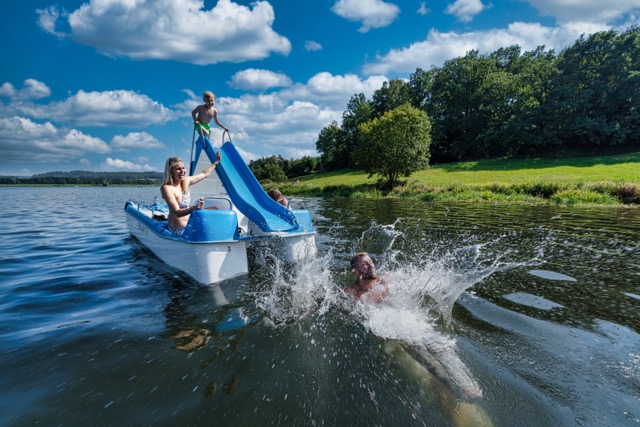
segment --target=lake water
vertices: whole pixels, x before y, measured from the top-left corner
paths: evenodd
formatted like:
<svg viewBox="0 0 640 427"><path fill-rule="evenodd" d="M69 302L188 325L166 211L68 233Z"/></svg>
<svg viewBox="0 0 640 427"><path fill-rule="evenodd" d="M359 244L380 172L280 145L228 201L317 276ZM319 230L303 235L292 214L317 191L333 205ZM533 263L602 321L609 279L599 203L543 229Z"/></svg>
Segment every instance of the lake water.
<svg viewBox="0 0 640 427"><path fill-rule="evenodd" d="M318 256L298 265L287 265L261 247L250 251L250 274L210 287L189 281L144 250L128 233L123 208L127 199L150 202L159 191L155 188L0 188L5 205L5 225L0 233L0 413L3 426L62 425L201 425L450 426L640 426L640 209L497 206L489 204L439 204L400 200L293 199L292 205L310 209L317 232ZM392 286L387 304L375 306L357 304L343 296L341 289L352 280L349 255L367 250Z"/></svg>

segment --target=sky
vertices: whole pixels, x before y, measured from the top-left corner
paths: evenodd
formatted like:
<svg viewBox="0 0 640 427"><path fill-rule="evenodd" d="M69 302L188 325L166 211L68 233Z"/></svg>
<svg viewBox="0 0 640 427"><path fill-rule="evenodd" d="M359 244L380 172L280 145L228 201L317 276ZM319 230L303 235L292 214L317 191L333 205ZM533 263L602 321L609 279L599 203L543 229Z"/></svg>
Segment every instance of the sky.
<svg viewBox="0 0 640 427"><path fill-rule="evenodd" d="M137 0L27 0L0 2L0 36L0 157L5 165L0 175L28 176L51 171L162 171L167 157L178 156L189 160L193 138L192 110L201 103L204 90L215 93L219 120L230 129L231 139L247 162L274 154L290 159L319 155L314 148L320 131L334 120L339 124L350 97L363 92L369 99L389 78L407 79L418 67L426 70L475 49L485 54L517 43L526 52L542 45L558 53L581 36L610 29L623 30L640 22L640 0L472 0L271 0L267 1ZM222 129L216 128L211 136L214 143L221 144Z"/></svg>

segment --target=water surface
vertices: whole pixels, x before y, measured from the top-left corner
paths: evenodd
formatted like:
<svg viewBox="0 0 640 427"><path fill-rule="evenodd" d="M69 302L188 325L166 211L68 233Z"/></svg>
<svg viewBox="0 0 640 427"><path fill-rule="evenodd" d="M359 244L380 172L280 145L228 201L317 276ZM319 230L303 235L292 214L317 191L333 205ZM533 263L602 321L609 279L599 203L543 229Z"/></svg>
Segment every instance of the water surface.
<svg viewBox="0 0 640 427"><path fill-rule="evenodd" d="M3 199L12 201L11 225L0 232L0 409L4 425L256 425L528 425L640 425L640 215L637 209L496 206L489 204L438 204L398 200L296 199L291 204L310 209L317 231L318 257L296 265L287 265L262 247L250 251L250 274L209 287L192 282L151 255L128 234L123 209L127 198L150 202L158 192L156 188L0 188ZM348 257L361 249L369 252L392 285L387 304L380 306L353 304L340 290L352 280Z"/></svg>

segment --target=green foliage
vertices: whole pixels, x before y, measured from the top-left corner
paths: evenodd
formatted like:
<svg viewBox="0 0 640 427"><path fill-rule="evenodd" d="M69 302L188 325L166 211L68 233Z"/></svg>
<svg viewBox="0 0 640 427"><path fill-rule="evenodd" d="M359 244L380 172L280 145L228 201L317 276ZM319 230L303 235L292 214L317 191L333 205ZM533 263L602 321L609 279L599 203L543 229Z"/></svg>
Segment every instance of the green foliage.
<svg viewBox="0 0 640 427"><path fill-rule="evenodd" d="M553 114L550 118L550 128L565 147L582 148L625 145L638 142L640 121L640 79L638 75L640 68L640 30L635 27L621 33L612 30L593 34L587 37L583 36L573 45L563 51L558 58L559 77L551 92L548 108Z"/></svg>
<svg viewBox="0 0 640 427"><path fill-rule="evenodd" d="M321 155L320 161L322 168L326 171L338 170L347 167L348 162L345 162L345 156L348 155L342 131L335 121L325 127L320 131L316 145L316 149Z"/></svg>
<svg viewBox="0 0 640 427"><path fill-rule="evenodd" d="M286 180L287 177L284 171L284 166L285 160L280 156L269 156L271 157L262 158L254 161L250 161L249 167L257 179L262 182L265 181L271 181L278 182Z"/></svg>
<svg viewBox="0 0 640 427"><path fill-rule="evenodd" d="M392 79L392 80L383 82L382 87L374 92L373 98L371 104L373 111L373 117L379 117L387 112L397 108L404 104L411 103L411 92L409 86L403 81L399 79Z"/></svg>
<svg viewBox="0 0 640 427"><path fill-rule="evenodd" d="M386 82L373 94L370 102L361 94L355 95L350 101L341 126L334 123L319 138L317 149L321 154L325 171L359 167L354 160L354 150L361 142L361 133L358 126L373 118L378 118L405 103L426 112L432 123L431 160L437 163L514 156L546 155L563 151L590 153L608 147L627 149L640 145L640 28L632 27L625 31L605 31L582 37L558 55L542 46L524 54L518 45L501 48L489 54L482 54L474 50L461 57L450 59L441 67L434 67L427 71L418 67L407 82L397 79Z"/></svg>
<svg viewBox="0 0 640 427"><path fill-rule="evenodd" d="M385 179L389 187L395 186L401 176L408 177L414 172L428 166L429 155L431 124L427 114L407 104L403 104L381 116L359 126L358 128L362 134L361 142L358 147L358 164L363 170L371 175L378 175Z"/></svg>
<svg viewBox="0 0 640 427"><path fill-rule="evenodd" d="M366 98L364 94L360 93L353 96L349 101L342 117L342 126L338 126L335 121L321 130L316 145L316 149L321 155L320 163L325 171L333 171L347 168L351 168L355 166L353 155L356 147L361 136L358 130L358 125L371 119L373 112L371 103Z"/></svg>

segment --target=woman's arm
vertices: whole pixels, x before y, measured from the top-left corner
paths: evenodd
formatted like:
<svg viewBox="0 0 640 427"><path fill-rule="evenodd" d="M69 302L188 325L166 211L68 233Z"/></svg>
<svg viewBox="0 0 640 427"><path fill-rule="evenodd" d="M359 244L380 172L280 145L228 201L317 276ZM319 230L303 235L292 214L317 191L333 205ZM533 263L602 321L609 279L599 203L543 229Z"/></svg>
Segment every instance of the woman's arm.
<svg viewBox="0 0 640 427"><path fill-rule="evenodd" d="M221 155L220 150L217 150L216 156L216 160L208 167L204 171L193 176L189 177L189 185L195 184L207 178L213 171L216 166L220 163L221 159Z"/></svg>

